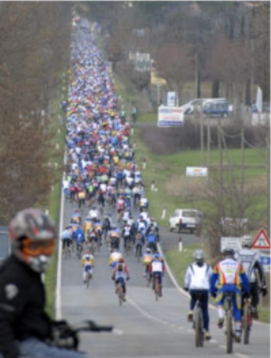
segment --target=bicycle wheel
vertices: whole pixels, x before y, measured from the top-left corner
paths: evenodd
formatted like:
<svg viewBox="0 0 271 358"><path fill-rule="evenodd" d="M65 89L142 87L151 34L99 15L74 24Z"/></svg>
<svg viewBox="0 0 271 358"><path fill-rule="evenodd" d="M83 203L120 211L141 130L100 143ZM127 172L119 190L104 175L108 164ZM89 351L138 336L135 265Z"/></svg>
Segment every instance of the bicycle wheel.
<svg viewBox="0 0 271 358"><path fill-rule="evenodd" d="M123 302L123 291L122 284L119 282L117 286L118 297L119 301L119 305L121 306Z"/></svg>
<svg viewBox="0 0 271 358"><path fill-rule="evenodd" d="M86 283L86 287L89 288L90 281L92 276L90 271L87 272Z"/></svg>
<svg viewBox="0 0 271 358"><path fill-rule="evenodd" d="M154 289L155 293L155 300L158 301L160 290L158 279L156 276L155 281L155 285Z"/></svg>
<svg viewBox="0 0 271 358"><path fill-rule="evenodd" d="M139 249L141 249L139 245L137 245L136 250L136 254L137 262L141 261L140 260L141 254L141 250Z"/></svg>
<svg viewBox="0 0 271 358"><path fill-rule="evenodd" d="M203 347L203 343L204 339L202 325L202 315L201 308L197 306L195 312L195 346L198 347Z"/></svg>
<svg viewBox="0 0 271 358"><path fill-rule="evenodd" d="M249 340L250 326L250 319L251 321L250 314L250 309L248 304L245 304L244 308L243 319L243 333L244 331L243 342L245 344L249 344Z"/></svg>
<svg viewBox="0 0 271 358"><path fill-rule="evenodd" d="M232 325L232 313L230 309L227 313L226 318L226 337L227 343L226 347L227 349L227 353L232 353L233 349L233 342Z"/></svg>

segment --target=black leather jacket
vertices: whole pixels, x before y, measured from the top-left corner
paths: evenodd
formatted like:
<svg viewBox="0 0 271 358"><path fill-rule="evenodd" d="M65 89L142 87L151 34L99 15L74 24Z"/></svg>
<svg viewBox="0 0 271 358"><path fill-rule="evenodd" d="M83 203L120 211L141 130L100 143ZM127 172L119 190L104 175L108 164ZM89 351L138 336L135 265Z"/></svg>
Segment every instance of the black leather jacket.
<svg viewBox="0 0 271 358"><path fill-rule="evenodd" d="M5 358L19 358L19 353L16 341L24 340L30 337L34 337L43 341L51 337L52 321L44 310L45 306L45 291L44 286L41 280L41 275L33 270L24 263L20 261L12 254L0 267L0 351Z"/></svg>

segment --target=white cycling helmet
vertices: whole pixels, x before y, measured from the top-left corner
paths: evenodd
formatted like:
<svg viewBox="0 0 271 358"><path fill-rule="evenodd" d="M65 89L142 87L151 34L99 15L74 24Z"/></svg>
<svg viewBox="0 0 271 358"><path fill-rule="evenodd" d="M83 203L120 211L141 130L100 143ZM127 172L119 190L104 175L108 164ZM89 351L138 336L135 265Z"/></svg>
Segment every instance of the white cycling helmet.
<svg viewBox="0 0 271 358"><path fill-rule="evenodd" d="M241 237L241 243L242 247L248 247L250 248L253 242L253 238L249 235L243 235L245 236Z"/></svg>

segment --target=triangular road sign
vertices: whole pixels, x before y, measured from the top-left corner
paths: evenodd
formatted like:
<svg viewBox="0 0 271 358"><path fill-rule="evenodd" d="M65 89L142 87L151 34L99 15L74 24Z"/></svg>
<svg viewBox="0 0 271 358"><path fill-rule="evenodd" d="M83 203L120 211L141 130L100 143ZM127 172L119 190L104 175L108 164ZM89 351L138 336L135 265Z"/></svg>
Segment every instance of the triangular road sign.
<svg viewBox="0 0 271 358"><path fill-rule="evenodd" d="M257 249L270 249L270 241L267 234L264 229L260 229L260 230L254 240L251 247Z"/></svg>

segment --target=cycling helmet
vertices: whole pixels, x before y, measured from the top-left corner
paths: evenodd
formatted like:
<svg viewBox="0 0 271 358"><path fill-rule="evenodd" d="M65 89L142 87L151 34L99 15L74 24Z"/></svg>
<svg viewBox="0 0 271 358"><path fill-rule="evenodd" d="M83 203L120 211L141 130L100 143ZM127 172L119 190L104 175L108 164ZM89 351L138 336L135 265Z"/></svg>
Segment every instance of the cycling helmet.
<svg viewBox="0 0 271 358"><path fill-rule="evenodd" d="M226 257L234 257L234 255L235 253L233 249L229 247L227 247L223 249L222 254Z"/></svg>
<svg viewBox="0 0 271 358"><path fill-rule="evenodd" d="M203 262L205 257L204 254L203 250L202 249L198 249L194 251L193 255L194 259L198 262L198 261Z"/></svg>
<svg viewBox="0 0 271 358"><path fill-rule="evenodd" d="M245 236L241 237L241 243L242 247L246 247L250 248L251 247L253 242L253 238L249 235L243 235Z"/></svg>
<svg viewBox="0 0 271 358"><path fill-rule="evenodd" d="M52 219L41 210L39 209L29 208L18 212L11 221L9 227L9 236L11 243L11 251L17 258L29 266L33 270L40 273L45 272L47 268L54 250L54 241L56 236L55 227Z"/></svg>
<svg viewBox="0 0 271 358"><path fill-rule="evenodd" d="M151 249L150 248L146 248L146 253L151 253Z"/></svg>
<svg viewBox="0 0 271 358"><path fill-rule="evenodd" d="M155 253L154 255L154 259L160 259L161 257L162 256L158 253Z"/></svg>

